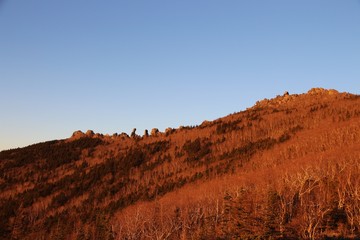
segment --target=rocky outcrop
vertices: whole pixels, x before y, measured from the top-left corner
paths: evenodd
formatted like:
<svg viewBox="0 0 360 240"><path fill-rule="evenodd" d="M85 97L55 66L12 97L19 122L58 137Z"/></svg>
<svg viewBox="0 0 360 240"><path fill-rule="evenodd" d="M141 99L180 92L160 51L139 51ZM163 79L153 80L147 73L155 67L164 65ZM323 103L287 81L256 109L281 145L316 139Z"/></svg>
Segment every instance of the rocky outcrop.
<svg viewBox="0 0 360 240"><path fill-rule="evenodd" d="M155 128L154 127L151 131L151 136L157 136L159 132L159 129Z"/></svg>
<svg viewBox="0 0 360 240"><path fill-rule="evenodd" d="M136 136L136 130L138 129L134 128L132 131L131 136L133 138L137 137Z"/></svg>
<svg viewBox="0 0 360 240"><path fill-rule="evenodd" d="M87 130L86 133L83 132L79 130L76 131L72 134L71 139L76 139L88 137L86 138L99 138L103 137L103 135L98 133L95 134L92 130Z"/></svg>
<svg viewBox="0 0 360 240"><path fill-rule="evenodd" d="M165 129L165 132L166 136L167 136L172 133L176 131L172 128L169 127Z"/></svg>
<svg viewBox="0 0 360 240"><path fill-rule="evenodd" d="M304 103L308 102L310 98L307 97L311 96L313 100L315 96L316 99L318 95L319 96L325 96L336 97L341 95L339 92L333 89L316 88L312 88L305 94L294 94L290 95L289 92L285 91L283 95L279 95L272 99L266 99L256 102L255 106L251 108L258 109L256 108L274 107L276 108L292 102L294 102L295 99L300 97Z"/></svg>
<svg viewBox="0 0 360 240"><path fill-rule="evenodd" d="M211 122L207 120L204 120L201 124L200 126L202 127L206 127L212 124L211 123Z"/></svg>
<svg viewBox="0 0 360 240"><path fill-rule="evenodd" d="M102 138L103 136L103 134L97 133L94 135L96 138Z"/></svg>
<svg viewBox="0 0 360 240"><path fill-rule="evenodd" d="M122 133L118 135L119 137L124 138L129 138L129 135L126 133L122 132Z"/></svg>
<svg viewBox="0 0 360 240"><path fill-rule="evenodd" d="M145 129L144 133L144 137L149 137L149 134L147 129Z"/></svg>
<svg viewBox="0 0 360 240"><path fill-rule="evenodd" d="M274 107L278 107L276 106L282 105L290 101L294 100L295 96L296 97L298 96L296 94L292 95L290 95L288 91L285 91L283 95L279 95L272 99L268 99L266 98L260 101L257 101L255 106L253 107L255 108Z"/></svg>
<svg viewBox="0 0 360 240"><path fill-rule="evenodd" d="M327 90L329 89L319 88L314 88L310 89L307 93L311 95L316 95L327 94L331 95L338 94L340 93L336 90L332 89Z"/></svg>
<svg viewBox="0 0 360 240"><path fill-rule="evenodd" d="M86 135L86 134L79 130L78 130L74 132L73 133L71 137L73 139L78 139L82 137L85 137Z"/></svg>
<svg viewBox="0 0 360 240"><path fill-rule="evenodd" d="M88 137L94 137L95 133L91 130L87 130L86 135Z"/></svg>

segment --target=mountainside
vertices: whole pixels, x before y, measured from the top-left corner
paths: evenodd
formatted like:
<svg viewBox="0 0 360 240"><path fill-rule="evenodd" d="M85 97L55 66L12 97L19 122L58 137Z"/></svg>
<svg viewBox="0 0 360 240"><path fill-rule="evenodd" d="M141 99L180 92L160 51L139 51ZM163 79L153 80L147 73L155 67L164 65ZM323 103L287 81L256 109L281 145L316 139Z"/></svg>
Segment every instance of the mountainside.
<svg viewBox="0 0 360 240"><path fill-rule="evenodd" d="M23 148L0 152L0 239L256 239L296 239L347 238L360 237L360 96L317 88L305 94L283 95L270 100L264 99L249 109L212 121L204 121L201 125L167 130L163 133L154 128L150 134L138 135L134 132L129 136L123 133L106 136L89 131L85 133L77 131L68 139L39 143Z"/></svg>

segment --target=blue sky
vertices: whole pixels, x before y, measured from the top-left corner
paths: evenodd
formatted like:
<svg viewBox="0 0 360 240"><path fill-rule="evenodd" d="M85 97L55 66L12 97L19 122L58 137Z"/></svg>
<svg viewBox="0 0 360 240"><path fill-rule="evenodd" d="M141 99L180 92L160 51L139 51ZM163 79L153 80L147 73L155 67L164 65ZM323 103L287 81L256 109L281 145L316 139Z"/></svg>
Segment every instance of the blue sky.
<svg viewBox="0 0 360 240"><path fill-rule="evenodd" d="M257 100L273 97L287 90L291 93L302 93L313 87L335 88L341 91L360 93L360 2L356 0L224 0L110 0L106 1L84 0L64 0L60 1L38 0L0 0L0 150L23 146L42 141L69 137L73 131L91 129L100 133L130 132L135 127L141 135L144 129L174 127L199 124L204 120L211 120L251 107Z"/></svg>

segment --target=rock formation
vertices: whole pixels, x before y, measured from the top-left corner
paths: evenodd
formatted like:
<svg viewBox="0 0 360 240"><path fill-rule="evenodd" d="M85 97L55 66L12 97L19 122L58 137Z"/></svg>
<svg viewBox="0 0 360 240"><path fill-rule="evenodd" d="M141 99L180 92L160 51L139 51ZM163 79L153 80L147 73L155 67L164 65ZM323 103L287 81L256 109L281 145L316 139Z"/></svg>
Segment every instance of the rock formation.
<svg viewBox="0 0 360 240"><path fill-rule="evenodd" d="M205 127L211 125L211 122L207 120L204 120L200 125L201 127Z"/></svg>
<svg viewBox="0 0 360 240"><path fill-rule="evenodd" d="M144 132L144 137L148 137L149 135L148 130L146 128Z"/></svg>
<svg viewBox="0 0 360 240"><path fill-rule="evenodd" d="M118 135L119 137L124 138L129 138L129 135L126 133L122 132L122 133Z"/></svg>
<svg viewBox="0 0 360 240"><path fill-rule="evenodd" d="M87 130L86 135L88 137L92 137L96 134L91 130Z"/></svg>
<svg viewBox="0 0 360 240"><path fill-rule="evenodd" d="M131 136L132 138L136 137L136 129L135 127L132 131Z"/></svg>
<svg viewBox="0 0 360 240"><path fill-rule="evenodd" d="M81 132L83 131L77 130L79 131L76 131L73 133L71 138L77 139L83 137L87 136L84 134L86 133Z"/></svg>
<svg viewBox="0 0 360 240"><path fill-rule="evenodd" d="M154 127L151 131L151 136L155 136L159 133L159 129L155 128Z"/></svg>
<svg viewBox="0 0 360 240"><path fill-rule="evenodd" d="M165 129L165 132L166 136L167 136L175 131L173 128L168 127L168 128Z"/></svg>
<svg viewBox="0 0 360 240"><path fill-rule="evenodd" d="M328 90L323 88L313 88L309 90L308 93L309 94L314 95L327 94L331 95L340 93L337 90L331 89Z"/></svg>

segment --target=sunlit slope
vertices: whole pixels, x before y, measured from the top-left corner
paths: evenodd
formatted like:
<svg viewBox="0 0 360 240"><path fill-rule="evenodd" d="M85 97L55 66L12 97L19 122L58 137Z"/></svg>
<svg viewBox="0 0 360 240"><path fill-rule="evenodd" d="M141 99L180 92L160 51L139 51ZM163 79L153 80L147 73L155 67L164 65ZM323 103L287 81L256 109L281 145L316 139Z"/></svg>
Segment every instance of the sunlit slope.
<svg viewBox="0 0 360 240"><path fill-rule="evenodd" d="M360 144L360 96L333 90L312 89L307 94L291 95L286 93L273 99L259 101L252 108L212 121L204 121L201 125L168 129L163 134L155 129L148 135L140 136L135 133L130 136L123 134L105 136L101 134L76 132L71 138L36 144L25 148L0 152L0 236L4 239L194 239L215 239L274 238L296 238L350 237L359 236L360 226Z"/></svg>

